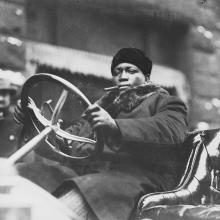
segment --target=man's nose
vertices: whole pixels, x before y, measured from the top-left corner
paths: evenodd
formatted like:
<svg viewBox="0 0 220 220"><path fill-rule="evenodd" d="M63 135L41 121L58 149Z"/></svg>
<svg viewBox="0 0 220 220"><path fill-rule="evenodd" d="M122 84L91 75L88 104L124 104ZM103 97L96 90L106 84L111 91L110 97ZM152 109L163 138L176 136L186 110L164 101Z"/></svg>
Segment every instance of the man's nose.
<svg viewBox="0 0 220 220"><path fill-rule="evenodd" d="M119 81L122 82L124 81L128 81L128 76L126 72L126 71L123 70L120 75Z"/></svg>

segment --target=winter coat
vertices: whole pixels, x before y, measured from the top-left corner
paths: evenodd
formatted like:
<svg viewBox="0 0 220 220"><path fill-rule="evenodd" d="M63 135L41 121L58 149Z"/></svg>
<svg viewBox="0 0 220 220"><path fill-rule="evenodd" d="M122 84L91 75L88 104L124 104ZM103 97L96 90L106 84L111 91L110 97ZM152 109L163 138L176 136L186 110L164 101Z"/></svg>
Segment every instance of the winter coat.
<svg viewBox="0 0 220 220"><path fill-rule="evenodd" d="M0 114L0 156L3 157L8 157L12 155L16 150L17 152L18 146L19 138L21 130L20 126L18 124L17 125L13 119L13 115L11 112L7 112L7 115L6 113L1 111Z"/></svg>
<svg viewBox="0 0 220 220"><path fill-rule="evenodd" d="M162 191L171 189L176 185L178 180L182 162L181 158L184 151L182 144L186 136L187 128L187 110L185 104L177 97L171 96L163 89L151 83L149 83L130 89L126 90L120 94L116 91L109 92L96 102L105 109L115 120L121 134L121 139L117 141L107 135L109 134L104 134L106 142L107 143L101 156L95 160L90 160L86 161L78 172L79 176L72 178L70 182L77 185L86 200L98 218L106 220L130 219L135 210L138 199L144 194L157 191Z"/></svg>

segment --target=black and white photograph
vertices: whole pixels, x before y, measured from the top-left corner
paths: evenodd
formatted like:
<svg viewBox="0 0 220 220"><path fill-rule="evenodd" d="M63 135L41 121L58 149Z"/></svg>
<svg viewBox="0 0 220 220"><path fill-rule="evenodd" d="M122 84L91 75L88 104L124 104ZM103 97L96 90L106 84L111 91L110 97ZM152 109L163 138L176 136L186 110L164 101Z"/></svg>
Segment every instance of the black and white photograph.
<svg viewBox="0 0 220 220"><path fill-rule="evenodd" d="M220 220L220 0L0 0L0 220L187 220Z"/></svg>

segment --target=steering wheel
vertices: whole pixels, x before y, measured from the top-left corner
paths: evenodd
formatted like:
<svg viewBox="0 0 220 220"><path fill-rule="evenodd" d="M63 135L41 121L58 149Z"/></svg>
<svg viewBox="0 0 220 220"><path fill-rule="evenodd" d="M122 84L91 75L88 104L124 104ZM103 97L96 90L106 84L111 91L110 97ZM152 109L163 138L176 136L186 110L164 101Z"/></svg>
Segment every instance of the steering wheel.
<svg viewBox="0 0 220 220"><path fill-rule="evenodd" d="M46 135L45 141L50 148L56 153L66 158L74 159L76 160L83 159L100 154L103 150L103 143L101 131L93 131L88 122L81 117L82 114L91 103L83 93L78 88L68 81L58 76L45 73L40 73L29 78L25 83L22 89L21 96L21 105L25 112L25 116L30 121L34 128L38 133L42 132L45 128L53 126L53 132ZM49 89L49 92L46 91L44 95L41 93Z"/></svg>

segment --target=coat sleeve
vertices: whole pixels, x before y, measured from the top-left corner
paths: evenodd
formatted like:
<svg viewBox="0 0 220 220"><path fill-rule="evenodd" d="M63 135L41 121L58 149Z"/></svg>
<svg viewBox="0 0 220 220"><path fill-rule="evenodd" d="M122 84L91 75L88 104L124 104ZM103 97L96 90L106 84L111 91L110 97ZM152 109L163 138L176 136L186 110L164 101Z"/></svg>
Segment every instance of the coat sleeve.
<svg viewBox="0 0 220 220"><path fill-rule="evenodd" d="M157 146L177 144L181 144L184 140L186 135L187 129L187 110L185 105L178 97L161 94L149 105L155 105L155 112L152 116L148 117L133 118L119 119L115 119L121 133L121 141L123 142L143 144L153 144ZM143 104L143 108L146 106L148 105ZM145 111L145 109L142 110Z"/></svg>

